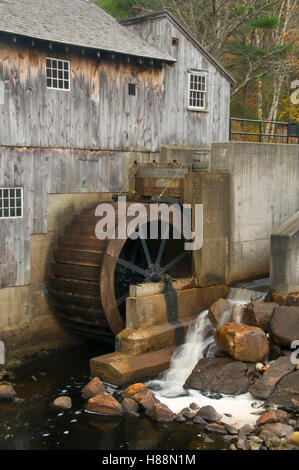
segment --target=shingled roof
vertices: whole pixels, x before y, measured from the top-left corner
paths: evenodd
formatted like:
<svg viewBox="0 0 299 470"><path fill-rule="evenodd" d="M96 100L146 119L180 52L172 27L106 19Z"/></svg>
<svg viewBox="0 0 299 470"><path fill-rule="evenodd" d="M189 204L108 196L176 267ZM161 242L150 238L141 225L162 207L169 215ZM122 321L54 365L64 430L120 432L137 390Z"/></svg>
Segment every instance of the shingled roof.
<svg viewBox="0 0 299 470"><path fill-rule="evenodd" d="M125 26L128 26L149 21L153 21L164 17L168 18L169 21L175 25L178 30L180 30L183 35L200 51L202 55L214 65L228 80L233 85L237 84L235 80L221 64L188 32L188 30L166 9L150 12L143 15L137 16L122 20L119 23Z"/></svg>
<svg viewBox="0 0 299 470"><path fill-rule="evenodd" d="M128 55L173 62L174 60L171 56L159 50L120 24L118 21L94 4L86 0L0 0L0 31L42 40L100 50L115 52Z"/></svg>

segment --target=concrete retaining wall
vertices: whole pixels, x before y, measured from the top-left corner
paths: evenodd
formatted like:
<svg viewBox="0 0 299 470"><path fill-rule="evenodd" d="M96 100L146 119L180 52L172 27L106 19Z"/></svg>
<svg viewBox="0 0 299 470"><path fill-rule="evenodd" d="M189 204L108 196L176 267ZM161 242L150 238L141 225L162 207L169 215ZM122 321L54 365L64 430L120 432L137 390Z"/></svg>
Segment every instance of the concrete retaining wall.
<svg viewBox="0 0 299 470"><path fill-rule="evenodd" d="M299 211L289 219L278 229L271 235L271 248L270 271L270 287L275 293L284 294L299 292Z"/></svg>
<svg viewBox="0 0 299 470"><path fill-rule="evenodd" d="M287 144L246 143L240 142L212 143L211 158L211 171L227 171L231 174L230 183L230 203L227 282L250 278L269 273L270 245L270 234L279 227L299 209L299 146Z"/></svg>

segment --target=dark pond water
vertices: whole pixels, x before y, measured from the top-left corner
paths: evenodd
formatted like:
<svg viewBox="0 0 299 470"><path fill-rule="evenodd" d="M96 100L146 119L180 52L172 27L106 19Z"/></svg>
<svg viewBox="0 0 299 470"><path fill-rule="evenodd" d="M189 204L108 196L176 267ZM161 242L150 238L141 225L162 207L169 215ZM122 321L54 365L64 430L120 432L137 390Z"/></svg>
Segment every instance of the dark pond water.
<svg viewBox="0 0 299 470"><path fill-rule="evenodd" d="M89 359L94 356L111 352L108 348L99 350L95 345L86 344L68 351L55 354L43 359L38 359L22 366L15 371L14 382L18 397L24 399L20 404L13 404L4 402L0 402L0 450L52 450L56 449L73 450L174 450L223 449L228 446L217 436L208 435L209 439L213 439L214 443L205 443L205 436L197 425L185 423L179 423L161 424L152 422L144 416L137 418L124 417L111 420L84 412L85 401L81 397L81 389L89 380ZM63 394L71 396L73 403L73 408L68 411L54 411L49 408L49 403L56 397Z"/></svg>

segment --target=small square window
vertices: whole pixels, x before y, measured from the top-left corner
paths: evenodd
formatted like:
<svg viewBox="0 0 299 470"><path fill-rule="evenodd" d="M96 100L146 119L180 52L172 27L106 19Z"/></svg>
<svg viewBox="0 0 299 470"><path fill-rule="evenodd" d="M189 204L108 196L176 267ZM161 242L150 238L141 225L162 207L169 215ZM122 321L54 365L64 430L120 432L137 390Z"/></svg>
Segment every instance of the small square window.
<svg viewBox="0 0 299 470"><path fill-rule="evenodd" d="M136 96L136 84L133 83L129 83L128 88L128 94L132 96Z"/></svg>
<svg viewBox="0 0 299 470"><path fill-rule="evenodd" d="M46 58L46 68L47 88L54 89L62 90L66 90L66 91L70 90L70 61L66 61L50 58Z"/></svg>
<svg viewBox="0 0 299 470"><path fill-rule="evenodd" d="M23 217L23 188L0 188L0 219L9 218L19 218Z"/></svg>
<svg viewBox="0 0 299 470"><path fill-rule="evenodd" d="M172 40L172 46L174 47L178 47L179 43L179 39L175 37L173 37Z"/></svg>

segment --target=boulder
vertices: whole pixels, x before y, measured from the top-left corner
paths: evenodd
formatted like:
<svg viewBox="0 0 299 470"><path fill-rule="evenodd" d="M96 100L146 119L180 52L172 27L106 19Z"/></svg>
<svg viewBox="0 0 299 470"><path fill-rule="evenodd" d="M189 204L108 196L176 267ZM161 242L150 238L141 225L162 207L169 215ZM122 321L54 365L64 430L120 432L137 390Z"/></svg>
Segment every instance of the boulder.
<svg viewBox="0 0 299 470"><path fill-rule="evenodd" d="M111 395L107 393L102 393L96 396L89 399L86 406L86 410L90 412L96 413L101 415L116 416L122 416L123 412L121 404Z"/></svg>
<svg viewBox="0 0 299 470"><path fill-rule="evenodd" d="M293 433L293 428L289 425L277 422L278 423L272 423L266 424L261 427L261 431L259 435L265 442L268 438L273 439L272 435L273 436L275 436L281 439L290 439Z"/></svg>
<svg viewBox="0 0 299 470"><path fill-rule="evenodd" d="M273 392L278 382L286 375L293 371L295 367L290 361L288 357L279 357L275 362L271 363L268 369L266 370L261 378L257 379L255 383L251 386L249 390L251 394L255 397L259 399L267 399Z"/></svg>
<svg viewBox="0 0 299 470"><path fill-rule="evenodd" d="M122 402L122 406L124 413L128 414L137 413L139 409L139 404L134 400L130 398L125 398Z"/></svg>
<svg viewBox="0 0 299 470"><path fill-rule="evenodd" d="M291 443L295 445L299 446L299 432L295 432L291 435L290 442Z"/></svg>
<svg viewBox="0 0 299 470"><path fill-rule="evenodd" d="M283 377L278 384L275 390L272 394L266 401L266 405L276 405L284 409L292 411L299 411L299 369Z"/></svg>
<svg viewBox="0 0 299 470"><path fill-rule="evenodd" d="M269 423L277 422L279 421L277 416L275 412L273 411L269 412L266 412L264 413L257 419L256 424L260 426Z"/></svg>
<svg viewBox="0 0 299 470"><path fill-rule="evenodd" d="M16 395L13 385L4 383L0 383L0 401L13 401Z"/></svg>
<svg viewBox="0 0 299 470"><path fill-rule="evenodd" d="M142 391L131 396L131 398L137 402L139 404L146 410L150 409L153 405L159 402L159 400L155 397L153 392L147 388Z"/></svg>
<svg viewBox="0 0 299 470"><path fill-rule="evenodd" d="M216 330L214 335L215 341L220 348L226 352L233 358L239 361L252 362L256 363L261 361L265 358L269 351L268 341L265 333L261 328L235 323L227 323Z"/></svg>
<svg viewBox="0 0 299 470"><path fill-rule="evenodd" d="M248 392L250 385L249 381L246 375L248 368L247 364L239 361L236 361L228 357L215 358L202 359L201 358L186 381L184 388L199 390L204 393L211 392L232 395L239 395Z"/></svg>
<svg viewBox="0 0 299 470"><path fill-rule="evenodd" d="M239 437L242 436L247 437L253 433L255 429L254 428L254 427L248 424L246 424L242 426L239 431Z"/></svg>
<svg viewBox="0 0 299 470"><path fill-rule="evenodd" d="M142 383L136 383L132 385L131 385L124 390L123 389L122 395L123 397L127 397L130 398L137 393L144 391L146 389L147 389L146 385Z"/></svg>
<svg viewBox="0 0 299 470"><path fill-rule="evenodd" d="M243 323L251 326L255 326L260 328L266 332L269 332L271 319L275 309L280 306L276 303L272 302L252 301L245 309L243 317Z"/></svg>
<svg viewBox="0 0 299 470"><path fill-rule="evenodd" d="M164 423L173 421L175 417L175 415L167 406L167 405L160 403L155 403L152 407L145 412L145 414L153 420L159 422L164 422Z"/></svg>
<svg viewBox="0 0 299 470"><path fill-rule="evenodd" d="M196 414L193 419L193 423L195 423L205 427L207 424L207 423L200 415Z"/></svg>
<svg viewBox="0 0 299 470"><path fill-rule="evenodd" d="M60 410L67 410L72 408L72 401L70 397L66 396L62 396L58 397L49 405L53 408Z"/></svg>
<svg viewBox="0 0 299 470"><path fill-rule="evenodd" d="M200 406L195 403L194 402L190 404L189 407L191 410L195 410L195 411L199 410Z"/></svg>
<svg viewBox="0 0 299 470"><path fill-rule="evenodd" d="M222 298L219 298L209 309L208 316L213 326L216 328L230 321L231 319L232 307L229 301Z"/></svg>
<svg viewBox="0 0 299 470"><path fill-rule="evenodd" d="M234 426L227 423L225 423L226 428L228 433L231 435L238 435L238 429Z"/></svg>
<svg viewBox="0 0 299 470"><path fill-rule="evenodd" d="M193 411L189 408L185 407L187 408L182 409L179 414L185 418L189 419L193 419L195 416L196 415L195 411Z"/></svg>
<svg viewBox="0 0 299 470"><path fill-rule="evenodd" d="M95 377L82 389L82 393L81 394L82 398L87 399L91 398L102 393L106 392L105 386L103 384L101 380L97 377Z"/></svg>
<svg viewBox="0 0 299 470"><path fill-rule="evenodd" d="M228 433L227 432L224 424L214 423L210 423L212 424L208 424L205 428L205 430L211 432L211 433L220 434L224 435Z"/></svg>
<svg viewBox="0 0 299 470"><path fill-rule="evenodd" d="M277 344L281 346L285 346L290 347L293 340L299 339L299 307L292 306L294 307L280 307L275 310L272 317L270 325L271 335L271 339Z"/></svg>
<svg viewBox="0 0 299 470"><path fill-rule="evenodd" d="M212 406L208 405L201 408L200 409L196 414L198 416L199 416L207 422L209 423L213 423L218 422L221 418L222 416L216 412L216 411Z"/></svg>

